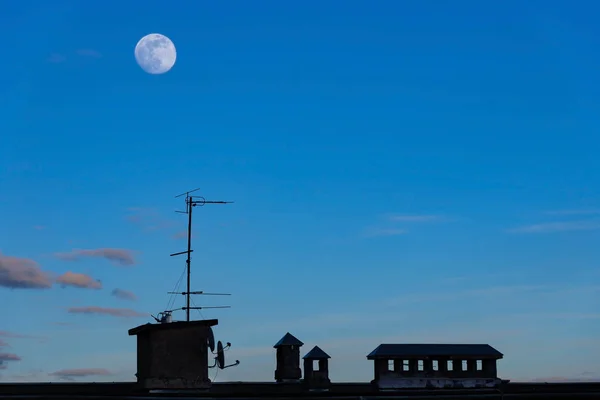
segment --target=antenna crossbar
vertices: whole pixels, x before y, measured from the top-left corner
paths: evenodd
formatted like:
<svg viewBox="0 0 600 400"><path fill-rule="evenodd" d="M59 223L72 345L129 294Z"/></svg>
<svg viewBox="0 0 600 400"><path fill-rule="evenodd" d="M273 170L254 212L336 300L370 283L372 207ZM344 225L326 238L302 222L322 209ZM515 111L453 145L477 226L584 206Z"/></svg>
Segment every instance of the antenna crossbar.
<svg viewBox="0 0 600 400"><path fill-rule="evenodd" d="M188 253L187 249L186 251L179 252L171 254L169 255L171 256L175 256L179 255L186 254ZM194 251L195 250L189 250L190 253Z"/></svg>
<svg viewBox="0 0 600 400"><path fill-rule="evenodd" d="M188 295L186 294L195 295L205 295L224 296L229 296L232 294L226 293L208 293L201 291L184 292L186 291L182 292L166 292L169 294L177 294Z"/></svg>

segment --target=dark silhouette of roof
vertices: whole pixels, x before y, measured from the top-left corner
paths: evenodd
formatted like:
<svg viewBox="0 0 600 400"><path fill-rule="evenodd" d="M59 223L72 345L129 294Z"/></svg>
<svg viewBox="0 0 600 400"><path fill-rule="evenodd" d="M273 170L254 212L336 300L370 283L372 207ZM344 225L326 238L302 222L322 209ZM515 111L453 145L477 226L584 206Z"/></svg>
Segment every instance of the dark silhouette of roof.
<svg viewBox="0 0 600 400"><path fill-rule="evenodd" d="M303 359L310 359L314 360L325 359L330 359L331 357L321 349L317 346L316 346L304 356Z"/></svg>
<svg viewBox="0 0 600 400"><path fill-rule="evenodd" d="M440 357L458 357L462 356L471 358L475 357L488 358L502 358L503 354L498 351L488 344L381 344L367 356L369 360L394 357L416 357L420 356L431 357L439 356Z"/></svg>
<svg viewBox="0 0 600 400"><path fill-rule="evenodd" d="M130 329L128 332L129 335L138 335L140 334L158 330L164 330L183 329L191 327L200 326L209 326L207 327L218 325L218 319L211 319L209 320L182 321L167 323L149 323Z"/></svg>
<svg viewBox="0 0 600 400"><path fill-rule="evenodd" d="M302 346L304 343L299 340L288 332L274 345L274 348L276 348L284 346Z"/></svg>

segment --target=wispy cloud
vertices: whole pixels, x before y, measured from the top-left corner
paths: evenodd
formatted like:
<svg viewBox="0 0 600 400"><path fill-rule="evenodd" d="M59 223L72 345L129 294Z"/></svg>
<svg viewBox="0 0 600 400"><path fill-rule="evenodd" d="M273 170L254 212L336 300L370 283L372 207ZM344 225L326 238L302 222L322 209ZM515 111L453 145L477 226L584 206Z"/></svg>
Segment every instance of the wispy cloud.
<svg viewBox="0 0 600 400"><path fill-rule="evenodd" d="M444 219L442 216L436 215L420 215L398 214L392 214L387 218L391 221L398 222L429 222L440 221Z"/></svg>
<svg viewBox="0 0 600 400"><path fill-rule="evenodd" d="M25 339L45 339L45 338L38 336L23 334L18 333L9 331L1 330L0 331L0 337L8 338Z"/></svg>
<svg viewBox="0 0 600 400"><path fill-rule="evenodd" d="M111 295L123 300L129 300L133 301L137 299L137 297L133 292L117 288L111 292Z"/></svg>
<svg viewBox="0 0 600 400"><path fill-rule="evenodd" d="M175 225L174 221L162 217L156 208L133 207L128 208L128 215L125 216L126 220L142 229L143 231L148 232L157 231L171 228Z"/></svg>
<svg viewBox="0 0 600 400"><path fill-rule="evenodd" d="M92 49L78 49L76 52L77 55L85 57L97 58L101 58L102 56L102 54L96 50Z"/></svg>
<svg viewBox="0 0 600 400"><path fill-rule="evenodd" d="M46 289L52 287L52 280L49 273L42 271L38 263L33 260L27 258L23 258L6 256L0 253L0 287L4 287L14 289Z"/></svg>
<svg viewBox="0 0 600 400"><path fill-rule="evenodd" d="M21 357L15 354L9 353L0 353L0 369L7 369L6 361L7 362L21 361Z"/></svg>
<svg viewBox="0 0 600 400"><path fill-rule="evenodd" d="M99 249L75 249L70 252L56 253L55 256L60 259L66 261L76 261L87 258L102 258L110 261L114 264L125 266L130 266L136 263L135 262L132 250L113 248L101 248Z"/></svg>
<svg viewBox="0 0 600 400"><path fill-rule="evenodd" d="M7 362L21 361L21 357L15 354L7 353L0 353L0 369L7 369L6 361Z"/></svg>
<svg viewBox="0 0 600 400"><path fill-rule="evenodd" d="M370 228L365 231L365 236L368 237L394 236L403 235L408 233L408 230L404 229L390 228Z"/></svg>
<svg viewBox="0 0 600 400"><path fill-rule="evenodd" d="M538 313L534 314L526 314L522 316L528 316L538 318L558 319L565 320L593 320L600 319L600 313Z"/></svg>
<svg viewBox="0 0 600 400"><path fill-rule="evenodd" d="M436 222L447 221L447 218L439 215L427 214L400 214L390 213L383 216L386 223L384 226L372 227L365 230L364 235L366 237L378 237L403 235L409 233L408 229L401 227L397 227L398 223L409 224L415 224Z"/></svg>
<svg viewBox="0 0 600 400"><path fill-rule="evenodd" d="M5 361L20 361L21 359L22 358L16 355L17 354L5 353L0 353L0 362Z"/></svg>
<svg viewBox="0 0 600 400"><path fill-rule="evenodd" d="M331 378L338 381L353 381L368 382L373 376L372 362L365 361L365 356L380 343L488 343L507 355L499 364L500 377L515 380L529 380L538 376L564 376L568 379L578 379L569 367L576 364L582 370L594 371L594 366L586 366L585 359L591 365L596 358L597 341L577 349L589 349L585 356L574 355L564 365L564 352L570 352L592 334L575 329L562 336L554 328L568 324L514 315L513 312L531 312L542 311L555 312L556 306L563 299L573 299L573 291L580 293L583 288L575 286L559 287L563 292L548 289L545 285L501 285L485 287L486 283L499 281L499 279L484 279L480 276L473 279L474 288L466 290L461 287L438 287L434 281L429 292L420 294L415 288L399 301L403 303L419 302L407 306L389 307L379 299L373 299L369 305L359 301L348 304L347 312L335 312L329 315L304 315L279 321L274 317L272 321L263 321L255 325L240 323L239 328L234 325L227 328L229 332L224 338L235 343L227 357L231 361L238 359L243 360L239 367L225 370L219 376L222 381L248 380L255 381L268 380L276 355L272 345L288 330L306 344L301 350L301 356L316 344L333 357L330 361ZM104 359L97 360L90 354L81 354L83 364L72 364L101 366L126 365L127 370L126 379L135 373L135 352L119 358L119 362L109 362ZM581 310L582 302L576 301L572 305L583 314L591 310ZM464 297L460 302L451 305L448 299ZM244 334L236 337L235 332L244 326ZM546 302L558 294L556 304ZM560 309L558 314L571 311L568 307ZM118 373L111 369L116 374L106 379L114 380ZM436 289L449 290L445 294ZM504 275L505 280L510 281L511 277ZM527 376L533 370L536 375ZM573 338L573 333L582 336ZM428 306L434 312L427 312ZM547 336L543 332L553 332Z"/></svg>
<svg viewBox="0 0 600 400"><path fill-rule="evenodd" d="M350 312L342 312L315 314L308 316L297 316L293 318L283 318L271 321L265 321L259 325L253 325L251 328L247 326L248 331L250 331L254 334L270 334L273 332L284 332L291 329L304 331L312 329L319 330L325 330L349 328L356 327L357 323L366 324L376 326L390 321L390 315L385 312L374 313L370 310L358 310Z"/></svg>
<svg viewBox="0 0 600 400"><path fill-rule="evenodd" d="M66 57L64 55L57 53L52 53L48 56L47 61L47 62L55 64L62 63L66 61Z"/></svg>
<svg viewBox="0 0 600 400"><path fill-rule="evenodd" d="M499 296L514 296L518 294L528 293L529 294L536 292L544 291L550 289L544 285L505 285L503 286L496 286L471 289L458 290L446 292L424 293L416 294L412 293L387 300L385 304L393 305L408 304L430 302L444 302L471 297L482 297Z"/></svg>
<svg viewBox="0 0 600 400"><path fill-rule="evenodd" d="M178 232L173 235L173 239L183 239L187 238L187 231L181 231L179 232Z"/></svg>
<svg viewBox="0 0 600 400"><path fill-rule="evenodd" d="M10 382L38 382L43 381L48 376L42 372L44 371L38 369L37 370L33 370L22 373L10 375Z"/></svg>
<svg viewBox="0 0 600 400"><path fill-rule="evenodd" d="M596 220L585 220L581 221L573 221L557 222L543 223L523 226L507 230L510 233L553 233L575 231L587 231L600 229L600 221Z"/></svg>
<svg viewBox="0 0 600 400"><path fill-rule="evenodd" d="M54 322L50 322L51 325L60 326L73 326L74 324L69 322L65 322L58 321Z"/></svg>
<svg viewBox="0 0 600 400"><path fill-rule="evenodd" d="M577 215L599 215L600 213L600 209L573 209L569 210L560 210L546 211L545 214L550 215L562 216Z"/></svg>
<svg viewBox="0 0 600 400"><path fill-rule="evenodd" d="M93 289L102 289L102 284L99 280L95 279L88 275L80 273L74 273L69 271L62 275L57 278L56 282L60 284L64 287L68 286L80 288Z"/></svg>
<svg viewBox="0 0 600 400"><path fill-rule="evenodd" d="M147 313L142 313L131 309L121 308L108 308L93 306L89 306L87 307L73 307L68 309L68 312L74 314L102 315L118 317L124 318L145 317L150 315Z"/></svg>
<svg viewBox="0 0 600 400"><path fill-rule="evenodd" d="M0 347L7 347L9 346L8 342L7 342L2 339L0 339Z"/></svg>
<svg viewBox="0 0 600 400"><path fill-rule="evenodd" d="M45 230L46 228L46 226L41 225L37 225L33 227L34 229L39 231L41 230Z"/></svg>

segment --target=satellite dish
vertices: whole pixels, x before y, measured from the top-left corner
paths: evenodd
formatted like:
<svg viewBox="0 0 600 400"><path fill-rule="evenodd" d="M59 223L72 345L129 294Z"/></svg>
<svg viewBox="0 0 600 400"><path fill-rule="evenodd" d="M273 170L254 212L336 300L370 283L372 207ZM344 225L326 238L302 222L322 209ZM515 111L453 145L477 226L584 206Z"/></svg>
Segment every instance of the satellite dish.
<svg viewBox="0 0 600 400"><path fill-rule="evenodd" d="M214 335L213 331L211 327L209 327L208 330L207 344L210 351L214 353L215 347L215 342Z"/></svg>
<svg viewBox="0 0 600 400"><path fill-rule="evenodd" d="M224 349L223 345L221 341L218 341L217 346L216 366L217 366L221 369L223 369L238 365L240 364L240 361L238 360L237 359L235 363L229 365L225 365ZM230 343L228 343L228 348L230 345Z"/></svg>
<svg viewBox="0 0 600 400"><path fill-rule="evenodd" d="M216 360L217 362L217 366L221 369L223 369L225 365L224 352L224 350L223 345L221 341L218 341L217 346L217 356Z"/></svg>

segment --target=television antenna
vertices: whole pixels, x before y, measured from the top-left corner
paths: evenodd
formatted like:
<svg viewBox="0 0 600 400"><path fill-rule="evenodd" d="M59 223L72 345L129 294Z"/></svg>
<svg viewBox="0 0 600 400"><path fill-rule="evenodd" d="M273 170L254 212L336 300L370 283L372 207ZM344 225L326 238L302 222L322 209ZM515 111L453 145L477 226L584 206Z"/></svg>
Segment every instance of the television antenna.
<svg viewBox="0 0 600 400"><path fill-rule="evenodd" d="M186 296L186 306L176 310L186 310L186 321L190 321L190 310L194 309L223 308L230 308L230 306L202 307L190 307L190 295L203 295L226 296L231 294L223 293L208 293L201 291L191 291L191 254L193 251L191 247L192 225L192 214L194 207L201 206L208 204L231 204L231 201L223 201L207 200L201 196L193 196L190 194L197 191L201 188L197 188L178 195L174 198L179 198L185 195L186 211L176 211L176 212L188 215L187 240L187 250L185 251L170 254L170 256L187 255L186 263L187 281L187 288L185 292L168 292L171 294L181 294Z"/></svg>

